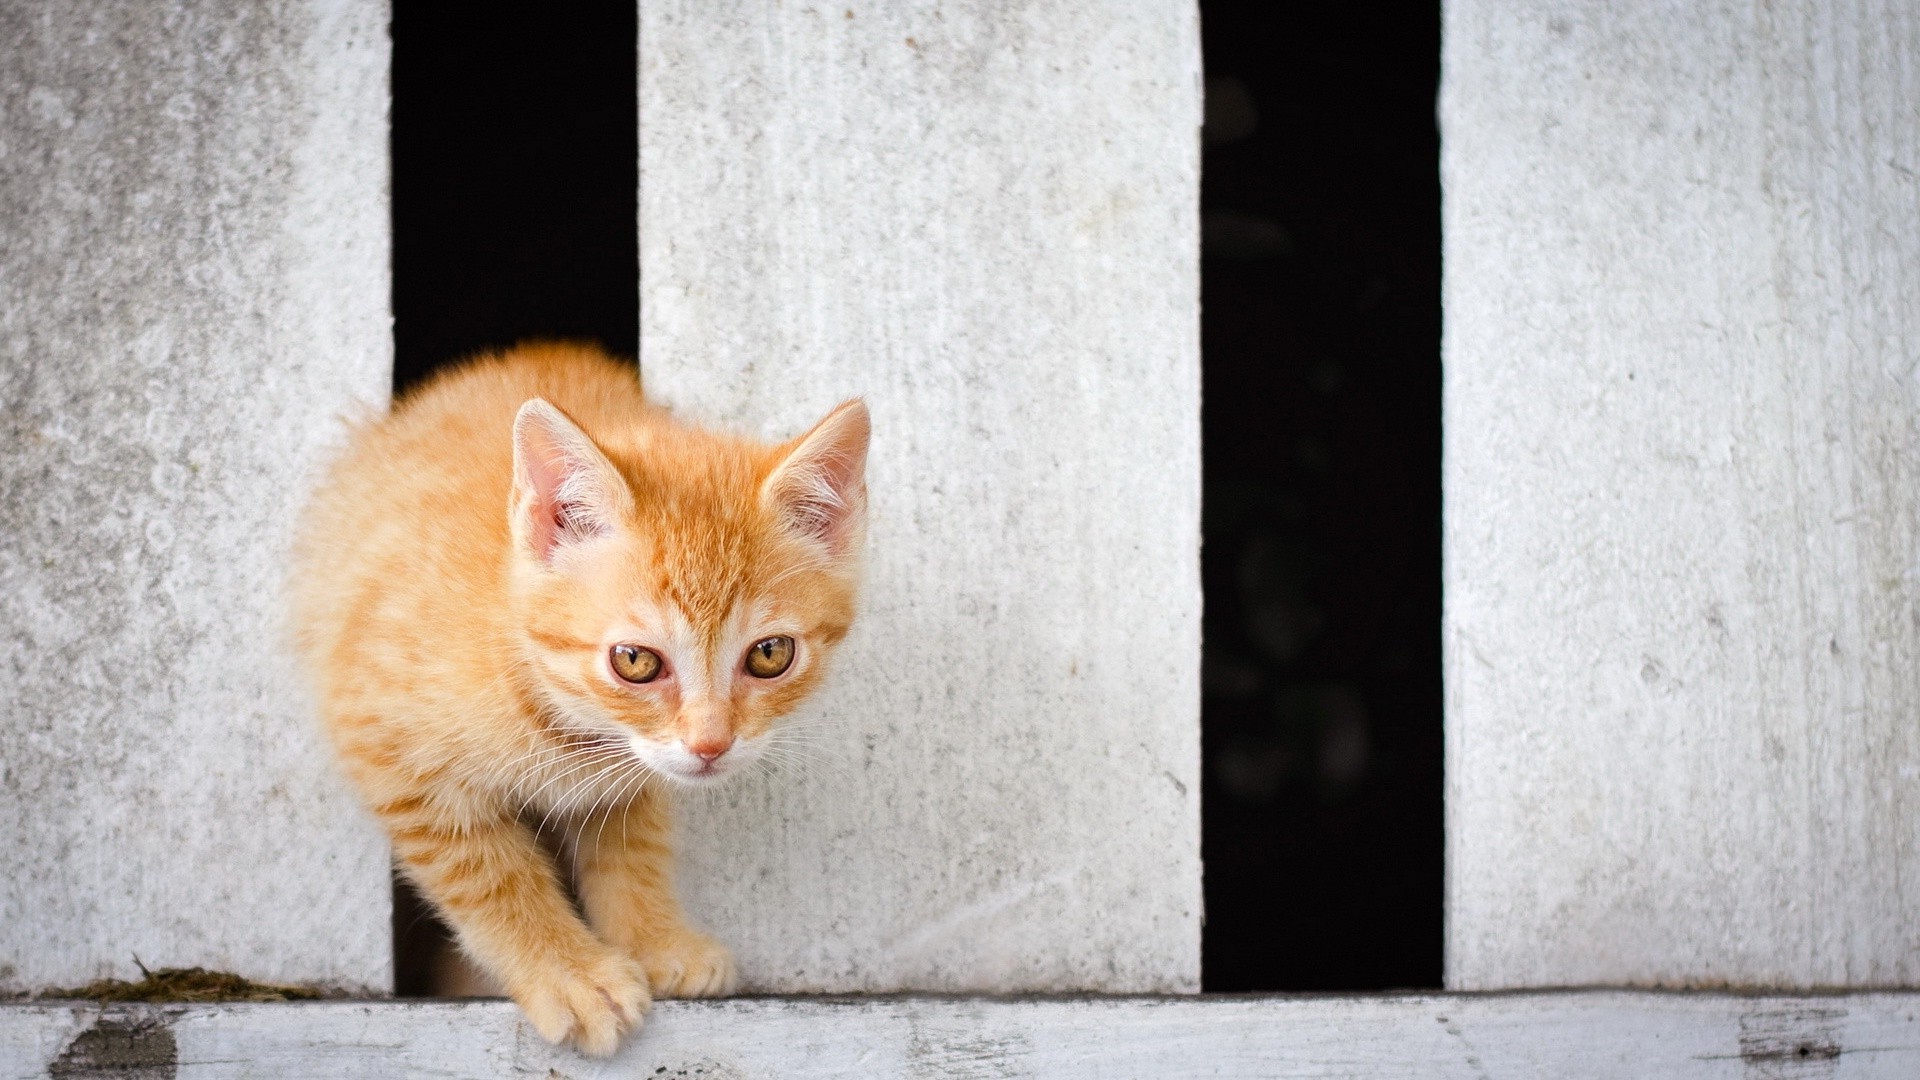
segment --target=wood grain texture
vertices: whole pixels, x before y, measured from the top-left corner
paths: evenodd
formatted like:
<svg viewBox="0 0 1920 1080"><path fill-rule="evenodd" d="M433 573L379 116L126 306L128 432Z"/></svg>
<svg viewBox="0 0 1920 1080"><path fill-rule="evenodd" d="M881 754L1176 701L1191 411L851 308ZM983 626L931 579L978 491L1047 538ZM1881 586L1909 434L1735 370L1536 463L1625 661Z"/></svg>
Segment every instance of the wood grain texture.
<svg viewBox="0 0 1920 1080"><path fill-rule="evenodd" d="M147 964L218 967L268 981L313 981L385 989L390 985L387 847L339 783L286 649L279 599L293 517L348 408L384 402L391 371L386 193L387 7L378 0L194 1L168 4L0 5L0 645L0 989L73 985Z"/></svg>
<svg viewBox="0 0 1920 1080"><path fill-rule="evenodd" d="M1920 1075L1920 998L1910 994L1791 997L1599 992L1520 995L1444 995L1326 998L864 999L757 999L658 1003L645 1028L610 1061L594 1061L542 1042L510 1003L353 1002L186 1006L0 1005L0 1072L10 1077L80 1075L107 1053L179 1080L238 1080L242 1078L406 1076L573 1078L652 1077L774 1080L987 1077L1059 1080L1194 1077L1234 1080L1421 1078L1444 1080L1803 1078L1890 1079Z"/></svg>
<svg viewBox="0 0 1920 1080"><path fill-rule="evenodd" d="M1463 989L1588 984L1885 987L1920 981L1920 541L1915 515L1920 466L1920 116L1920 8L1886 1L1665 4L1452 0L1446 6L1442 112L1445 252L1445 661L1448 686L1449 986Z"/></svg>
<svg viewBox="0 0 1920 1080"><path fill-rule="evenodd" d="M747 984L780 991L1197 989L1199 960L1197 134L1200 112L1196 11L1188 0L771 5L752 0L641 0L640 81L642 368L650 392L691 415L771 436L798 433L844 396L865 394L872 410L870 575L865 611L819 710L836 721L807 775L753 779L687 814L684 853L688 908L736 948Z"/></svg>

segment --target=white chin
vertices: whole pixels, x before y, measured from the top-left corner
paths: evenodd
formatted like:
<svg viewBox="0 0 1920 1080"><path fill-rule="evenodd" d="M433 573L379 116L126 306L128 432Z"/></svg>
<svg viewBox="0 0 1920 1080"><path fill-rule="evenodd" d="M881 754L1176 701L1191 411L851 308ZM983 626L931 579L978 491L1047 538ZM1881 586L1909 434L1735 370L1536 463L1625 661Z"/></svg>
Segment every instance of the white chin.
<svg viewBox="0 0 1920 1080"><path fill-rule="evenodd" d="M669 770L664 773L673 782L687 787L696 788L711 787L723 782L731 777L733 769L720 768L709 771L701 772L674 770Z"/></svg>
<svg viewBox="0 0 1920 1080"><path fill-rule="evenodd" d="M751 764L756 756L743 747L707 768L692 754L634 739L631 744L634 752L655 773L673 784L689 788L708 788L727 781Z"/></svg>

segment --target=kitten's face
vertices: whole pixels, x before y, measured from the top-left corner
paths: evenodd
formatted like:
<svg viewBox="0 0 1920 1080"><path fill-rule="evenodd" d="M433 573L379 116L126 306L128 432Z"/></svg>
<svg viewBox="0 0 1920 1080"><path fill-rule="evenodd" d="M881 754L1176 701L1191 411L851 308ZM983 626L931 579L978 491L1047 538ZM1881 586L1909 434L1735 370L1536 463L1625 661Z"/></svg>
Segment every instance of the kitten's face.
<svg viewBox="0 0 1920 1080"><path fill-rule="evenodd" d="M706 785L737 772L764 752L775 725L820 685L829 656L851 626L864 501L865 409L856 403L843 406L797 443L769 449L685 431L603 453L549 406L530 404L516 426L516 576L532 681L559 726L640 758L655 774L685 785Z"/></svg>

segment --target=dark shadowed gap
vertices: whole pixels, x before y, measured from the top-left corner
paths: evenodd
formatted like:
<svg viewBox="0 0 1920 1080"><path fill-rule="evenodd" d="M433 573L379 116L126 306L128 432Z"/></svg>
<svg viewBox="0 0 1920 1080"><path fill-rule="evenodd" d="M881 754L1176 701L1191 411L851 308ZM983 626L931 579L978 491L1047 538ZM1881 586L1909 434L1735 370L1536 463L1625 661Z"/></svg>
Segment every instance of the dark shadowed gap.
<svg viewBox="0 0 1920 1080"><path fill-rule="evenodd" d="M1203 179L1204 581L1205 594L1203 843L1206 907L1203 986L1210 991L1327 991L1440 986L1443 858L1439 542L1440 365L1438 141L1434 113L1439 53L1437 3L1201 0L1208 100Z"/></svg>
<svg viewBox="0 0 1920 1080"><path fill-rule="evenodd" d="M395 0L393 22L392 191L396 393L462 356L533 337L594 340L617 354L635 356L638 336L636 22L634 0L480 6ZM409 888L397 882L394 913L396 993L427 994L432 960L447 941L446 932Z"/></svg>
<svg viewBox="0 0 1920 1080"><path fill-rule="evenodd" d="M396 1L393 20L392 191L396 390L402 390L437 366L480 349L504 346L532 336L590 339L621 355L635 356L638 336L636 22L634 0L485 6Z"/></svg>

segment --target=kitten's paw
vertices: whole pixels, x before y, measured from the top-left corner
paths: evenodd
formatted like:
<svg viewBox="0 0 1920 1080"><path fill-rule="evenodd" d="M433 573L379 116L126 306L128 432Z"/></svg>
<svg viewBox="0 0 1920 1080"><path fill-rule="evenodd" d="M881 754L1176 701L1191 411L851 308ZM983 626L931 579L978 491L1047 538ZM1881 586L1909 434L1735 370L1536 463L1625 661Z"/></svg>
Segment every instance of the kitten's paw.
<svg viewBox="0 0 1920 1080"><path fill-rule="evenodd" d="M616 1050L623 1035L638 1026L651 1004L645 968L624 956L610 951L583 962L564 966L523 981L512 994L540 1036L555 1044L571 1039L584 1054L606 1058Z"/></svg>
<svg viewBox="0 0 1920 1080"><path fill-rule="evenodd" d="M730 950L705 935L688 929L653 937L637 949L654 996L664 998L686 998L724 996L733 992L738 983Z"/></svg>

